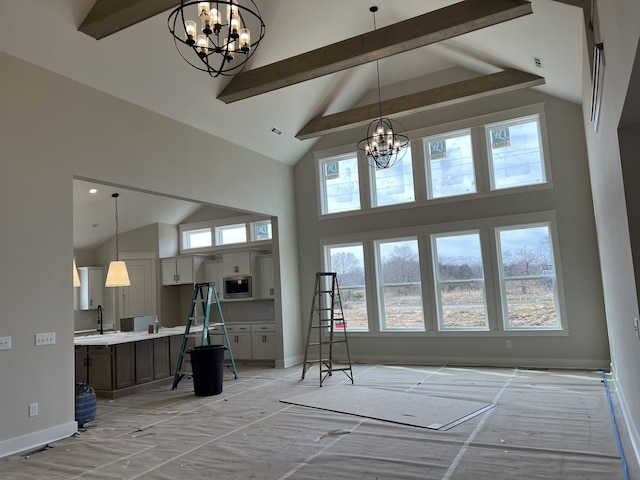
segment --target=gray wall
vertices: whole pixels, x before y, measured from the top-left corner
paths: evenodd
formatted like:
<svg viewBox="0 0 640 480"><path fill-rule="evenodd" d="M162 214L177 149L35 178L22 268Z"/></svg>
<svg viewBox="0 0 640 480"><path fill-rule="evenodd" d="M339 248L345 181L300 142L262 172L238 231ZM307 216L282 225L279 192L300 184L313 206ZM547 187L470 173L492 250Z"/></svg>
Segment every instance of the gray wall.
<svg viewBox="0 0 640 480"><path fill-rule="evenodd" d="M637 195L639 173L638 168L638 135L640 131L640 101L638 101L640 60L637 48L640 35L640 2L633 0L602 1L598 0L599 21L605 55L605 67L600 120L597 133L589 119L591 85L589 70L585 68L583 93L584 121L588 147L590 168L607 318L616 388L636 450L636 457L640 458L640 376L637 369L640 364L640 343L633 328L633 318L639 318L638 299L638 286L634 272L640 268L640 240L638 236L639 221ZM636 76L630 77L635 64ZM625 123L621 125L623 110Z"/></svg>
<svg viewBox="0 0 640 480"><path fill-rule="evenodd" d="M513 348L506 348L505 336L473 334L437 334L369 335L352 333L349 343L352 359L364 361L451 364L497 365L546 367L609 368L609 354L589 179L586 146L580 106L531 91L512 93L433 112L402 121L409 128L432 126L444 120L449 122L522 106L544 102L554 188L512 195L435 204L407 209L330 219L318 219L316 176L316 162L311 154L296 165L296 200L298 207L301 288L303 295L303 311L309 309L316 271L321 269L321 257L318 239L327 236L376 232L412 226L430 225L542 211L556 211L561 266L563 274L568 336L541 336L534 334L511 335ZM336 137L325 137L318 148L336 147L357 138L358 131Z"/></svg>
<svg viewBox="0 0 640 480"><path fill-rule="evenodd" d="M0 230L2 234L0 289L0 336L12 337L12 350L0 351L0 456L46 443L76 431L74 412L73 293L72 281L73 233L72 180L74 176L106 183L274 216L279 220L278 244L273 249L279 253L282 275L294 280L276 304L276 322L289 323L298 320L297 257L292 168L42 69L0 52L1 104L0 135ZM280 346L279 363L285 365L298 355L302 341ZM34 347L36 332L56 332L56 345ZM28 404L39 402L39 416L28 418ZM270 186L270 196L259 195L266 183ZM226 205L228 199L238 200L234 205ZM97 263L106 259L94 258Z"/></svg>

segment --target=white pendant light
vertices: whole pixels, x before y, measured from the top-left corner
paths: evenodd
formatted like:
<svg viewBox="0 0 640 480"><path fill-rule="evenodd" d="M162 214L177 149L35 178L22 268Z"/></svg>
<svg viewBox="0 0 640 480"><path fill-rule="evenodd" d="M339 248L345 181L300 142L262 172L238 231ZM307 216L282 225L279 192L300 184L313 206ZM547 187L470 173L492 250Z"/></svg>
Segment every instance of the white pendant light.
<svg viewBox="0 0 640 480"><path fill-rule="evenodd" d="M119 261L118 244L118 223L117 200L119 193L115 193L111 195L115 200L115 216L116 232L115 236L116 250L116 260L110 262L105 284L105 287L109 287L130 286L130 281L126 265L124 261Z"/></svg>

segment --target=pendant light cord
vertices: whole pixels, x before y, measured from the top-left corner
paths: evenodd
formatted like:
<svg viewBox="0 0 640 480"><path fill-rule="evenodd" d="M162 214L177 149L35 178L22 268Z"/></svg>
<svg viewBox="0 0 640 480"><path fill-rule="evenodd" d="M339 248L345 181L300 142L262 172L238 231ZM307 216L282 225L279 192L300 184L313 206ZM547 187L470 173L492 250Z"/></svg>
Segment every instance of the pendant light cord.
<svg viewBox="0 0 640 480"><path fill-rule="evenodd" d="M118 229L118 199L119 193L115 193L111 195L115 200L115 227L116 232L115 235L116 257L116 261L119 261L119 250Z"/></svg>

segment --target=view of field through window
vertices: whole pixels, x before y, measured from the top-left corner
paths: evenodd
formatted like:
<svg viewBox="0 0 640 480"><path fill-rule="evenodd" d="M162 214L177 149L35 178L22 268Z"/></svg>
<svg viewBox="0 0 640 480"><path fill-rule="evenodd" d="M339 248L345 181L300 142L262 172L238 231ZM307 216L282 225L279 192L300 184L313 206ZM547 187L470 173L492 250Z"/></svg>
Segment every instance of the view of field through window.
<svg viewBox="0 0 640 480"><path fill-rule="evenodd" d="M482 249L478 231L463 234L441 235L434 237L434 251L436 298L423 301L419 254L417 238L377 242L378 259L377 264L379 283L377 289L381 305L380 330L425 330L423 303L436 302L439 314L438 328L442 330L489 329ZM516 228L492 229L496 234L499 253L489 258L499 258L501 304L497 307L503 312L504 328L560 328L557 310L557 293L549 226L545 224ZM362 244L353 245L328 247L331 270L337 273L344 316L349 329L369 330L366 300L364 257Z"/></svg>

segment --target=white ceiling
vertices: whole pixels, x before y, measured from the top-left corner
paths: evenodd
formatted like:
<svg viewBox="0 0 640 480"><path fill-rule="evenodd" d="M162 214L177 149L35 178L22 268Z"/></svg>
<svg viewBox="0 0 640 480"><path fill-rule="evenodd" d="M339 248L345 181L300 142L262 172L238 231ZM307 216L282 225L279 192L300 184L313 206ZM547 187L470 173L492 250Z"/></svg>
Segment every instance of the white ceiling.
<svg viewBox="0 0 640 480"><path fill-rule="evenodd" d="M300 141L294 136L312 117L348 110L376 86L375 68L368 64L226 105L216 99L230 77L212 78L186 64L176 50L167 27L168 11L98 41L76 30L93 5L95 0L48 0L39 2L0 0L0 50L29 62L247 148L292 166L314 146L315 139ZM533 14L380 61L380 76L383 86L457 66L482 74L494 73L508 66L545 77L547 83L535 89L579 104L581 97L583 10L552 0L532 0ZM373 30L373 19L368 7L377 5L376 23L379 28L455 3L457 0L255 0L266 23L266 35L247 68L255 68ZM155 211L165 211L169 215L160 222L187 216L194 206L184 202L159 205L158 197L154 197L146 214L140 213L138 226L150 223ZM91 217L84 209L95 207L95 203L78 204L74 195L74 215L78 216L77 222L113 223L113 219ZM534 67L534 57L542 58L543 68ZM270 132L273 126L283 131L279 137ZM74 239L75 243L93 244L87 240ZM142 193L135 201L142 204Z"/></svg>

